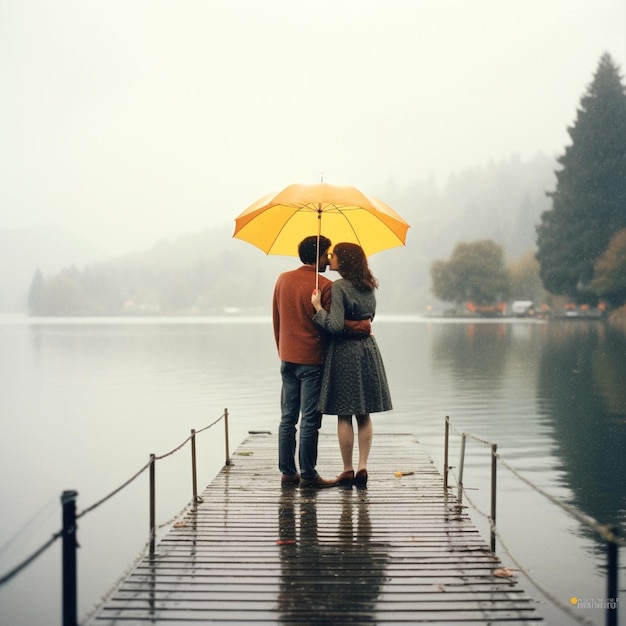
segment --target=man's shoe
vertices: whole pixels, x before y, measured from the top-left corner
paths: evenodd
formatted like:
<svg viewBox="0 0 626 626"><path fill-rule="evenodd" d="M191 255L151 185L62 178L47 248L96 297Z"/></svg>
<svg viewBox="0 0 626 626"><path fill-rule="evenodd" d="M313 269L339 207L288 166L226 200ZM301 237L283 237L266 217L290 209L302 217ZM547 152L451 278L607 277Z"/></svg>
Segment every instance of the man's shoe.
<svg viewBox="0 0 626 626"><path fill-rule="evenodd" d="M336 486L338 483L337 479L331 479L327 480L318 475L318 476L312 479L306 479L302 478L301 483L301 487L327 488Z"/></svg>
<svg viewBox="0 0 626 626"><path fill-rule="evenodd" d="M281 486L296 486L301 483L301 478L299 474L283 474L281 478Z"/></svg>
<svg viewBox="0 0 626 626"><path fill-rule="evenodd" d="M338 475L336 479L339 486L350 487L352 486L355 474L354 475L354 470L347 470Z"/></svg>

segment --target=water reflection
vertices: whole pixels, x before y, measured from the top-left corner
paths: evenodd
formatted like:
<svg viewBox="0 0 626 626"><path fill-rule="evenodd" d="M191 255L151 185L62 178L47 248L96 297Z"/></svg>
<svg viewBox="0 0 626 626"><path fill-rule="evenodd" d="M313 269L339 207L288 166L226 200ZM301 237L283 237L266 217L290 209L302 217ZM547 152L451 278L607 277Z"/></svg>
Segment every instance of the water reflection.
<svg viewBox="0 0 626 626"><path fill-rule="evenodd" d="M530 458L538 446L547 444L555 459L551 469L562 471L563 480L571 491L574 506L603 523L624 523L626 519L626 364L626 337L602 323L594 321L565 321L542 324L488 323L450 325L435 337L432 346L432 365L441 373L448 372L457 397L463 399L459 420L465 419L464 428L502 444L517 448L517 461L525 455ZM485 414L484 423L475 419L478 414Z"/></svg>
<svg viewBox="0 0 626 626"><path fill-rule="evenodd" d="M498 384L504 373L504 365L510 345L510 327L504 324L487 324L469 323L465 324L451 325L446 328L447 332L439 335L433 346L433 366L438 367L449 368L458 381L463 381L469 376L472 380L479 379L489 380L492 386Z"/></svg>
<svg viewBox="0 0 626 626"><path fill-rule="evenodd" d="M557 445L556 453L561 460L573 493L574 505L601 522L624 522L626 510L626 390L623 376L626 371L626 337L599 323L587 322L550 323L545 335L538 374L538 390L543 402L543 410L553 424Z"/></svg>
<svg viewBox="0 0 626 626"><path fill-rule="evenodd" d="M282 495L278 513L280 537L281 579L278 608L283 613L282 624L302 624L312 610L320 622L350 624L356 619L359 623L377 623L375 608L384 579L384 573L388 557L388 550L385 544L372 542L372 527L368 510L367 493L345 490L340 492L341 501L339 511L334 503L322 502L323 519L318 521L318 491L285 490ZM336 520L328 517L333 513L337 514Z"/></svg>

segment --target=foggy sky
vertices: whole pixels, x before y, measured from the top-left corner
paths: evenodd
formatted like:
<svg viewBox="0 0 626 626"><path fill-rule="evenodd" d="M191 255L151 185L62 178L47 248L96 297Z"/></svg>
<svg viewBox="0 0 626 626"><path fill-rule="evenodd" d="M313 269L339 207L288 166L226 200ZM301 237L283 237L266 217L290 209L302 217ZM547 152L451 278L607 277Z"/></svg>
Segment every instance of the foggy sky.
<svg viewBox="0 0 626 626"><path fill-rule="evenodd" d="M55 224L114 254L147 248L157 240L229 222L257 198L294 182L325 182L354 185L383 199L389 184L399 188L433 176L441 185L449 174L519 155L526 160L540 153L556 157L570 141L565 129L574 122L578 105L604 51L626 71L626 3L619 0L127 0L1 0L0 13L0 230Z"/></svg>

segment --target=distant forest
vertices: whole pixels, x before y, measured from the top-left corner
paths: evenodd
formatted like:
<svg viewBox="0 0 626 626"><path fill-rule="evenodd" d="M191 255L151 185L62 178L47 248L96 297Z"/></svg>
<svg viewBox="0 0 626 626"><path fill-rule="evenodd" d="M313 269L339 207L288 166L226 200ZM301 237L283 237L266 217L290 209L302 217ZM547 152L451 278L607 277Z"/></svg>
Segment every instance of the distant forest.
<svg viewBox="0 0 626 626"><path fill-rule="evenodd" d="M269 314L273 285L278 273L299 265L297 258L267 256L249 244L232 238L233 223L158 243L150 250L83 267L70 266L50 276L38 270L27 288L29 309L32 315L204 315L234 312ZM540 155L526 162L517 157L451 176L441 190L434 180L420 182L400 191L392 185L382 191L366 190L389 204L411 224L406 247L388 250L371 257L370 264L380 283L378 299L380 313L422 313L428 305L438 306L431 292L430 267L434 260L446 258L458 242L490 239L503 246L508 262L513 261L535 250L536 228L542 212L551 207L546 193L555 189L556 160ZM525 299L527 294L519 293L513 299Z"/></svg>

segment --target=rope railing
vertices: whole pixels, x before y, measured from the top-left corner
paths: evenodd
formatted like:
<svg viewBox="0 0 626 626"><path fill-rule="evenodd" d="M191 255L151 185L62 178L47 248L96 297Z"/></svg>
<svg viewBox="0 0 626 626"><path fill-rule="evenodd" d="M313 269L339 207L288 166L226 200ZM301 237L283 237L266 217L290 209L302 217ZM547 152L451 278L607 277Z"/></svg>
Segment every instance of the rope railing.
<svg viewBox="0 0 626 626"><path fill-rule="evenodd" d="M97 508L119 493L137 479L143 472L149 468L151 462L148 462L130 478L113 491L82 511L81 513L77 514L77 519L79 519Z"/></svg>
<svg viewBox="0 0 626 626"><path fill-rule="evenodd" d="M19 564L0 578L0 586L1 586L8 582L29 565L33 562L50 547L62 536L62 531L58 531L52 535L52 537Z"/></svg>
<svg viewBox="0 0 626 626"><path fill-rule="evenodd" d="M153 459L157 461L162 460L174 454L184 447L192 438L192 435L191 435L175 448L168 452L161 455L155 455Z"/></svg>
<svg viewBox="0 0 626 626"><path fill-rule="evenodd" d="M458 498L461 503L463 495L473 510L489 522L491 537L491 548L495 553L495 537L499 540L502 547L517 567L526 577L547 599L577 622L589 626L593 626L594 622L573 613L570 606L562 602L542 586L520 562L505 543L496 525L495 505L496 475L495 463L498 461L517 478L585 526L599 535L606 541L608 554L607 575L607 599L617 599L618 547L626 546L626 541L621 537L617 525L603 524L583 513L549 493L525 477L502 458L497 452L497 445L473 434L457 430L450 422L449 416L445 417L444 468L444 492L448 490L448 474L452 474L457 480ZM476 506L463 484L463 472L465 449L465 444L468 438L491 448L492 465L491 488L491 514L487 514ZM459 467L459 478L453 473L453 466L449 466L449 429L461 437L461 455ZM607 626L618 626L618 605L615 601L612 606L607 605Z"/></svg>
<svg viewBox="0 0 626 626"><path fill-rule="evenodd" d="M77 626L76 603L76 584L73 580L73 590L69 589L65 578L68 573L67 563L70 562L69 577L75 577L76 521L98 508L126 488L147 470L150 470L150 527L149 538L136 560L142 557L149 545L150 554L154 553L157 526L154 513L155 509L155 493L154 476L155 462L171 456L186 446L191 441L192 458L193 498L173 518L157 527L162 528L172 523L184 513L191 504L195 505L202 501L197 494L196 461L195 439L196 435L208 430L224 419L225 447L226 454L225 465L231 465L228 432L228 409L224 409L224 413L211 423L196 431L192 429L191 434L180 444L168 452L161 455L151 454L148 462L117 488L77 514L75 510L75 498L78 494L72 491L64 491L61 497L63 508L63 528L27 557L0 578L0 586L6 584L40 557L59 539L63 538L63 626Z"/></svg>
<svg viewBox="0 0 626 626"><path fill-rule="evenodd" d="M463 487L463 492L465 499L473 511L474 511L488 522L492 535L498 539L502 548L514 564L517 570L522 573L541 594L575 621L586 626L595 626L595 623L588 620L583 616L574 614L569 606L561 601L538 581L513 553L506 543L499 531L495 526L490 518L489 514L479 508L468 493L465 487ZM451 467L451 473L454 477L454 473Z"/></svg>
<svg viewBox="0 0 626 626"><path fill-rule="evenodd" d="M584 514L558 498L550 494L540 487L534 484L520 473L508 463L498 454L498 459L502 465L510 471L515 476L537 492L562 509L581 523L598 534L605 540L616 544L621 547L626 546L626 540L618 535L615 525L600 523L592 517Z"/></svg>

